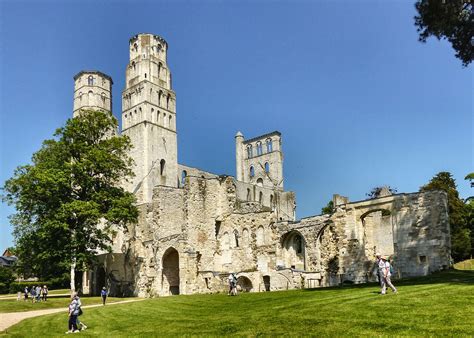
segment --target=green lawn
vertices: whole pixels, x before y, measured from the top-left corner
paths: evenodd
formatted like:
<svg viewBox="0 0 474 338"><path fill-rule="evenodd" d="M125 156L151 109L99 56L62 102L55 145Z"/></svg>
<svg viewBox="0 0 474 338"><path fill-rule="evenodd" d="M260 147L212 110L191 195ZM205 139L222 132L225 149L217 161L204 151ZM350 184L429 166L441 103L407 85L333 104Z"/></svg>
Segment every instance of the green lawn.
<svg viewBox="0 0 474 338"><path fill-rule="evenodd" d="M36 310L55 308L60 308L62 307L66 309L70 301L70 297L64 296L66 297L60 297L48 298L48 301L44 302L34 303L31 302L31 298L27 301L18 301L15 299L0 299L0 313L13 312L20 312ZM81 302L85 305L100 304L102 301L100 297L81 297ZM115 298L111 297L107 300L111 302L123 300L123 298Z"/></svg>
<svg viewBox="0 0 474 338"><path fill-rule="evenodd" d="M361 285L346 287L264 293L241 294L237 297L222 295L200 295L167 297L126 304L87 309L81 318L90 328L80 333L81 336L161 336L190 335L210 336L237 335L253 336L260 335L372 336L385 335L446 336L474 336L474 272L453 270L426 277L398 282L399 293L380 296L376 285ZM48 336L63 335L67 328L67 318L65 314L56 314L26 320L8 329L8 335L17 336Z"/></svg>
<svg viewBox="0 0 474 338"><path fill-rule="evenodd" d="M454 268L460 270L474 270L474 259L470 259L454 264Z"/></svg>

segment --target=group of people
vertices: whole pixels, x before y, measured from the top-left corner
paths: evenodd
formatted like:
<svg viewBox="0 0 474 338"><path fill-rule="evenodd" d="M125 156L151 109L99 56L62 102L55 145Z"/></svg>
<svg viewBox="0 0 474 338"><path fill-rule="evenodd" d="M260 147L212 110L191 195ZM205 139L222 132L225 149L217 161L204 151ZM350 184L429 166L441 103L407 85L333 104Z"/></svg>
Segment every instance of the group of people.
<svg viewBox="0 0 474 338"><path fill-rule="evenodd" d="M381 289L381 295L385 295L387 290L387 286L395 293L397 293L397 290L391 281L391 276L393 272L393 268L391 264L390 257L386 256L382 256L380 253L376 253L376 261L377 275L380 283Z"/></svg>
<svg viewBox="0 0 474 338"><path fill-rule="evenodd" d="M24 301L28 301L30 295L33 303L35 302L46 301L48 296L49 291L47 286L45 284L42 288L39 284L38 286L32 286L30 290L27 286L24 289L23 293L24 297ZM17 300L21 300L21 292L18 292Z"/></svg>

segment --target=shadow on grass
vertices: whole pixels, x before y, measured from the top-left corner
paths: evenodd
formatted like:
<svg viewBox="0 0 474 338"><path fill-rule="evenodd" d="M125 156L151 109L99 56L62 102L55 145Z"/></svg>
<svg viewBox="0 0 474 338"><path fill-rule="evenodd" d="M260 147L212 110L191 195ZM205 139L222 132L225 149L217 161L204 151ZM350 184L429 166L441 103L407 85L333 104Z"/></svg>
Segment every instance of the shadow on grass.
<svg viewBox="0 0 474 338"><path fill-rule="evenodd" d="M397 286L436 284L442 284L461 285L465 284L474 285L474 271L460 270L451 269L446 271L437 272L427 276L398 279L393 280ZM339 286L305 289L303 290L309 292L342 289L351 289L372 288L380 286L378 282L369 282L371 283L358 284L354 284Z"/></svg>

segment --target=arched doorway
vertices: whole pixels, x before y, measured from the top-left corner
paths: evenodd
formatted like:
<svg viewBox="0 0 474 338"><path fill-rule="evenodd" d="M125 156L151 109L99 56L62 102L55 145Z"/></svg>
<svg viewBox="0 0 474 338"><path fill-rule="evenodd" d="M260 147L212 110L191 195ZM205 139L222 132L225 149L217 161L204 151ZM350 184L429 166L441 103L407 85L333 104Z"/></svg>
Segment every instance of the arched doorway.
<svg viewBox="0 0 474 338"><path fill-rule="evenodd" d="M361 215L360 219L362 223L364 231L364 246L366 256L371 259L375 257L376 251L384 255L394 255L394 242L392 218L390 210L384 209L373 209L375 210L370 210Z"/></svg>
<svg viewBox="0 0 474 338"><path fill-rule="evenodd" d="M286 267L299 270L306 270L305 247L305 241L303 236L297 231L293 230L283 235L282 240L283 258L285 266Z"/></svg>
<svg viewBox="0 0 474 338"><path fill-rule="evenodd" d="M248 278L244 276L240 276L237 280L237 286L240 290L242 292L250 292L253 288L253 286L249 278Z"/></svg>
<svg viewBox="0 0 474 338"><path fill-rule="evenodd" d="M266 292L270 291L270 285L271 287L270 280L270 276L266 275L267 276L263 276L264 285L265 289Z"/></svg>
<svg viewBox="0 0 474 338"><path fill-rule="evenodd" d="M105 268L101 266L97 270L96 284L94 288L95 289L94 292L96 295L100 295L100 292L103 287L106 287L107 289L106 280L106 273Z"/></svg>
<svg viewBox="0 0 474 338"><path fill-rule="evenodd" d="M179 255L176 249L170 248L166 250L163 256L162 267L163 265L162 274L162 288L165 294L178 295L180 291L179 288Z"/></svg>

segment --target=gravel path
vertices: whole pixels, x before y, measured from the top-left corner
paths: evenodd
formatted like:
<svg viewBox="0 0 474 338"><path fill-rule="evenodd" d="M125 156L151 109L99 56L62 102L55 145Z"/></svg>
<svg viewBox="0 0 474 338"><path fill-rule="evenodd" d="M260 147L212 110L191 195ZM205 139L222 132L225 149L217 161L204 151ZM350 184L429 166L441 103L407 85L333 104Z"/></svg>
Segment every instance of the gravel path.
<svg viewBox="0 0 474 338"><path fill-rule="evenodd" d="M4 313L0 313L0 332L4 331L8 328L16 324L25 319L44 315L63 312L66 314L68 309L64 307L62 308L50 309L30 311L26 312ZM106 306L111 306L111 305L127 303L131 302L135 302L145 300L143 299L134 299L128 300L115 302L107 304ZM83 308L91 308L104 306L101 304L83 306Z"/></svg>

